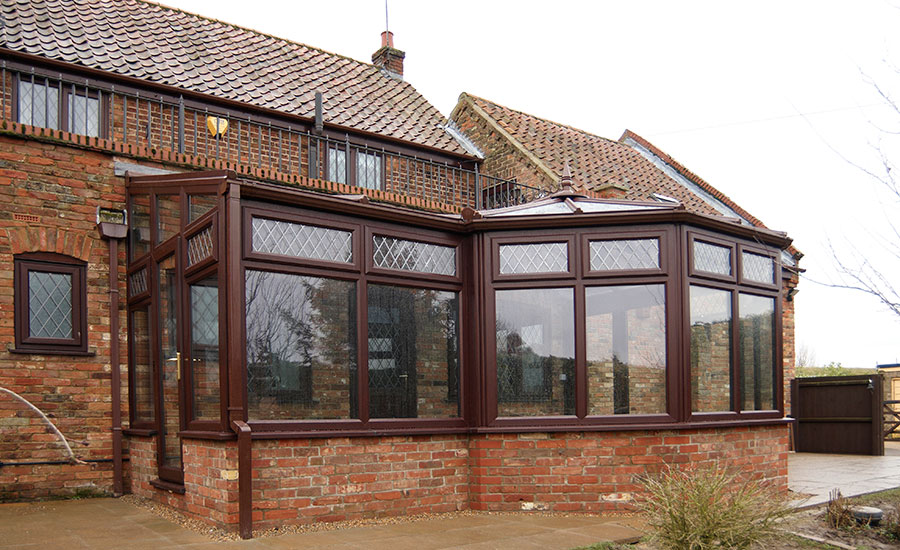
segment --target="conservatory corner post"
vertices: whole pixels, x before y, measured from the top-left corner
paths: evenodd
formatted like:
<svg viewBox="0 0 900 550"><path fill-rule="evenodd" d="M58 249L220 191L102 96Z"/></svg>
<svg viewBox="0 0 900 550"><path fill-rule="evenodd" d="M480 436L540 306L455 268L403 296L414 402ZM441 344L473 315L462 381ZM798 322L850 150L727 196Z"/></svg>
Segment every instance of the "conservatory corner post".
<svg viewBox="0 0 900 550"><path fill-rule="evenodd" d="M242 539L252 539L252 467L251 430L248 424L242 421L234 421L231 428L237 433L238 441L238 480L239 502L239 532Z"/></svg>
<svg viewBox="0 0 900 550"><path fill-rule="evenodd" d="M242 330L243 276L241 266L241 256L242 230L240 185L228 181L225 192L225 242L226 300L227 305L226 320L227 340L226 349L227 359L226 363L228 384L227 407L228 422L231 426L236 422L246 422L246 378L243 366L244 358L244 335Z"/></svg>

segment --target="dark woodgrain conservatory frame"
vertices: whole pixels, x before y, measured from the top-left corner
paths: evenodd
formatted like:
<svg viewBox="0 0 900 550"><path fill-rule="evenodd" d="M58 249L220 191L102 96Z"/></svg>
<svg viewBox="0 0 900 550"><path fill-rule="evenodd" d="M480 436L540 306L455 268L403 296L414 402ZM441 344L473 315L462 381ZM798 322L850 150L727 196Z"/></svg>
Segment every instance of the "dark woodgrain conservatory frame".
<svg viewBox="0 0 900 550"><path fill-rule="evenodd" d="M182 437L232 439L237 426L248 427L253 438L308 437L432 433L463 433L531 431L665 429L783 423L783 409L739 412L737 385L732 388L733 411L711 414L690 414L689 285L693 283L732 291L735 301L739 291L775 298L775 403L783 403L781 346L780 251L791 242L783 234L664 206L630 211L546 216L526 215L487 217L441 215L360 201L358 197L330 196L272 184L238 179L232 172L221 171L189 174L128 178L129 202L136 193L179 192L185 209L188 194L215 193L217 207L192 224L182 215L181 233L172 238L175 242L211 224L215 229L215 257L182 277L185 284L217 272L219 285L221 421L191 421L190 371L182 373ZM244 270L249 268L357 281L357 335L366 334L366 282L458 292L460 312L459 379L460 418L436 419L367 419L366 338L358 338L359 419L343 420L248 420L245 363ZM588 416L585 357L584 287L625 284L664 284L666 296L667 407L664 414ZM576 412L575 416L498 418L494 337L494 292L499 289L575 287L576 367ZM352 231L353 261L345 264L287 257L250 250L250 221L253 216ZM395 271L372 266L372 234L457 247L457 276ZM769 286L706 276L692 271L691 244L696 237L732 247L736 277L741 250L768 256L775 262L775 283ZM500 275L496 260L500 243L568 242L570 267L566 273L531 275ZM601 272L590 270L587 249L590 240L645 238L659 238L660 264L658 269ZM129 275L159 258L163 249L180 250L182 266L186 247L167 242L156 246L146 258L135 258L129 265ZM131 433L148 435L160 429L158 414L151 423L136 422L132 411ZM149 294L130 296L129 307L146 307ZM182 312L188 306L182 292ZM737 354L737 340L731 352Z"/></svg>

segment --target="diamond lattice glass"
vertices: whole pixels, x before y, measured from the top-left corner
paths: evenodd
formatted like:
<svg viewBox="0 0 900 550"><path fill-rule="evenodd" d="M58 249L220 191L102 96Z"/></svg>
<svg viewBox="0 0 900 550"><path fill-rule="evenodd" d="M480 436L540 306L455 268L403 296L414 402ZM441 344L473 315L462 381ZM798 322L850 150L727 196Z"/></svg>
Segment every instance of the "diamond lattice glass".
<svg viewBox="0 0 900 550"><path fill-rule="evenodd" d="M68 94L69 124L69 131L73 133L98 137L99 135L99 99L90 97L86 98L83 96Z"/></svg>
<svg viewBox="0 0 900 550"><path fill-rule="evenodd" d="M255 252L275 254L335 262L348 263L353 261L351 232L309 225L258 218L252 218L252 247Z"/></svg>
<svg viewBox="0 0 900 550"><path fill-rule="evenodd" d="M452 247L406 240L383 236L375 235L373 239L373 262L375 266L383 268L453 276L456 276L456 248Z"/></svg>
<svg viewBox="0 0 900 550"><path fill-rule="evenodd" d="M699 241L694 241L694 266L696 270L723 275L731 275L731 249L727 247L715 245Z"/></svg>
<svg viewBox="0 0 900 550"><path fill-rule="evenodd" d="M130 275L129 279L130 283L130 296L136 296L147 291L147 272L146 268L144 268Z"/></svg>
<svg viewBox="0 0 900 550"><path fill-rule="evenodd" d="M59 89L48 85L44 82L37 81L33 84L30 82L20 81L18 89L19 111L19 122L45 128L58 129L59 125Z"/></svg>
<svg viewBox="0 0 900 550"><path fill-rule="evenodd" d="M380 158L374 154L359 151L356 155L357 161L357 186L370 189L377 189L381 188L381 165Z"/></svg>
<svg viewBox="0 0 900 550"><path fill-rule="evenodd" d="M210 226L200 232L188 240L188 266L192 266L211 256L213 248L212 227Z"/></svg>
<svg viewBox="0 0 900 550"><path fill-rule="evenodd" d="M500 274L552 273L568 271L568 245L564 242L547 243L500 245Z"/></svg>
<svg viewBox="0 0 900 550"><path fill-rule="evenodd" d="M770 257L744 252L742 255L742 275L745 280L762 283L772 284L774 281L774 262Z"/></svg>
<svg viewBox="0 0 900 550"><path fill-rule="evenodd" d="M344 150L333 148L328 148L328 180L340 183L346 183L346 153Z"/></svg>
<svg viewBox="0 0 900 550"><path fill-rule="evenodd" d="M73 335L72 312L72 274L30 271L28 275L29 281L29 336L37 338L60 338L71 339Z"/></svg>
<svg viewBox="0 0 900 550"><path fill-rule="evenodd" d="M659 268L659 244L658 239L631 239L627 240L607 240L590 242L590 270L595 271L607 271L655 269Z"/></svg>

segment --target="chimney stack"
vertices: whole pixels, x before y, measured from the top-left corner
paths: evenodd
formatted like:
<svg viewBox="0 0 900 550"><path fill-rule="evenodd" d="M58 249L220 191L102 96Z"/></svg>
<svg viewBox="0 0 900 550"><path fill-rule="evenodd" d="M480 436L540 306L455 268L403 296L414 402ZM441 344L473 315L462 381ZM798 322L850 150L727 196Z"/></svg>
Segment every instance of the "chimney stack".
<svg viewBox="0 0 900 550"><path fill-rule="evenodd" d="M382 45L372 56L372 60L373 64L384 69L393 76L402 80L403 76L403 63L405 56L404 52L394 48L393 41L393 33L387 30L381 33L382 41Z"/></svg>

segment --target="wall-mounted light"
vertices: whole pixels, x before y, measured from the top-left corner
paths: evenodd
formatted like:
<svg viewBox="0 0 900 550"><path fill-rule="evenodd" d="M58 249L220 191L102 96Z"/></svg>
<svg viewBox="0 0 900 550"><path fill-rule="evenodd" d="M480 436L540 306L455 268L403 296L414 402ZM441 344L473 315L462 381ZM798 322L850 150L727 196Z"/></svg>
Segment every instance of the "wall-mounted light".
<svg viewBox="0 0 900 550"><path fill-rule="evenodd" d="M96 214L96 222L101 234L104 238L117 239L124 238L127 234L127 212L123 209L114 209L97 207Z"/></svg>
<svg viewBox="0 0 900 550"><path fill-rule="evenodd" d="M224 118L211 116L207 116L207 128L212 136L217 139L225 133L228 127L228 120Z"/></svg>
<svg viewBox="0 0 900 550"><path fill-rule="evenodd" d="M787 292L786 299L788 302L792 302L794 298L794 296L800 291L795 287L791 287Z"/></svg>

